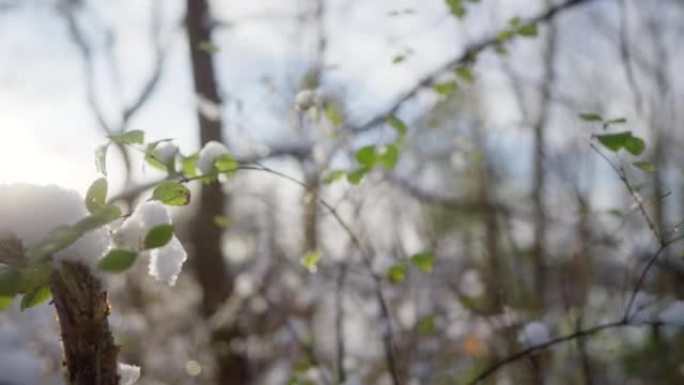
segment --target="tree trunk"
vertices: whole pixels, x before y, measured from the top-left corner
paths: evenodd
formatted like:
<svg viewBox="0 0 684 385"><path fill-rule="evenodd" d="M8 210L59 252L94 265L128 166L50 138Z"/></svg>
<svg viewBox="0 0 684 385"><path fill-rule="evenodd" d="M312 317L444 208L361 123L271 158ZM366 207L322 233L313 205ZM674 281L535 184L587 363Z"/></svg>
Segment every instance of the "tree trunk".
<svg viewBox="0 0 684 385"><path fill-rule="evenodd" d="M223 215L226 199L218 183L203 185L200 196L200 206L194 222L192 237L194 248L193 267L203 293L203 315L207 318L211 317L232 292L232 280L221 251L221 241L222 229L214 224L214 218L218 215ZM187 24L188 40L191 57L194 86L197 97L216 106L221 104L212 58L209 52L199 48L204 44L211 42L210 14L207 0L187 0ZM248 380L247 358L231 350L231 342L240 336L240 331L236 325L226 325L212 333L212 342L217 365L217 383L222 385L245 384ZM198 116L200 135L200 141L202 145L210 141L223 142L221 117L207 116L198 108Z"/></svg>
<svg viewBox="0 0 684 385"><path fill-rule="evenodd" d="M86 267L71 263L64 263L61 270L54 273L50 283L54 303L60 324L63 349L63 365L66 384L71 385L118 385L119 379L117 371L119 347L116 346L108 324L108 318L110 311L106 292L102 287L100 281L91 274Z"/></svg>

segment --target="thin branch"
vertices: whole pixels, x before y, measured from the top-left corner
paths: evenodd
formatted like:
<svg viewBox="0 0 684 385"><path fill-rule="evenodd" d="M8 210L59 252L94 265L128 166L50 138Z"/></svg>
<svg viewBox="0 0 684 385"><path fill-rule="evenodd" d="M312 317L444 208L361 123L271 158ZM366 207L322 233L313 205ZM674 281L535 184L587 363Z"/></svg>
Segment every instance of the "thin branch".
<svg viewBox="0 0 684 385"><path fill-rule="evenodd" d="M467 64L479 53L488 48L496 45L500 43L496 33L469 46L459 55L443 64L425 76L415 85L394 101L389 107L366 122L356 127L351 127L351 131L366 131L385 122L388 117L396 114L403 105L403 104L412 99L422 90L430 87L438 80L441 75L462 65ZM579 5L590 2L592 0L569 0L552 7L540 14L525 21L526 24L535 24L547 22L564 11L571 9Z"/></svg>

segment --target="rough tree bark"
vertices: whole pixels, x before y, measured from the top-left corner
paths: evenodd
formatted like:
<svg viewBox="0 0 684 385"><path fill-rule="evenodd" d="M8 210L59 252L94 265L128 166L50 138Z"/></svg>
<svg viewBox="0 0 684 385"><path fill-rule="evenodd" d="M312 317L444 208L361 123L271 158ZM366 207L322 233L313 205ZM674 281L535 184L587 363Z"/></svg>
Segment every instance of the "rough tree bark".
<svg viewBox="0 0 684 385"><path fill-rule="evenodd" d="M193 261L193 267L203 293L203 315L209 319L232 293L232 280L221 251L221 240L222 230L214 224L214 216L223 215L226 199L218 183L202 186L200 197L200 206L193 225L192 239L195 250ZM200 99L218 105L222 104L211 54L199 47L211 41L210 13L207 0L187 0L187 30L195 92ZM212 332L212 341L217 367L217 383L222 385L243 384L248 382L249 375L246 357L237 353L231 349L231 342L241 335L237 325L227 325ZM200 139L202 145L210 141L223 142L221 117L208 117L198 108Z"/></svg>
<svg viewBox="0 0 684 385"><path fill-rule="evenodd" d="M63 350L63 366L66 384L71 385L118 385L119 377L117 372L119 347L115 345L108 323L110 309L107 300L107 294L99 280L91 274L87 268L78 264L64 263L61 269L53 274L50 285L61 331Z"/></svg>

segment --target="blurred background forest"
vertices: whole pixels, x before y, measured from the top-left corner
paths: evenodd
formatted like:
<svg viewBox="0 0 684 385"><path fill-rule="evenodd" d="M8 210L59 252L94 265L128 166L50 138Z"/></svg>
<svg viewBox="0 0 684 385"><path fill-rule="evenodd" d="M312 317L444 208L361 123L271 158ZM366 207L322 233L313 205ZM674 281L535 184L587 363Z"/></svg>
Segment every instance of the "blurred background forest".
<svg viewBox="0 0 684 385"><path fill-rule="evenodd" d="M219 185L195 186L192 205L175 210L176 228L191 258L174 288L150 280L143 265L110 279L111 322L124 361L142 366L141 385L174 384L468 384L490 365L525 348L520 332L530 322L543 322L555 337L621 318L641 272L664 240L675 237L684 215L684 0L375 0L302 0L214 1L196 0L0 0L0 183L50 183L84 192L96 177L93 152L110 135L142 129L149 140L173 138L184 154L192 154L211 139L223 142L243 162L255 161L306 184L308 189L274 174L243 171ZM486 377L485 384L684 384L684 332L670 325L648 324L609 328L524 357ZM51 306L21 312L15 306L0 314L0 385L60 384L60 345ZM661 309L684 295L684 247L676 242L661 252L643 283L649 307ZM107 159L113 189L121 204L131 205L150 196L142 186L164 175L145 164L140 153L119 147ZM336 170L355 169L363 146L376 145L386 150L394 143L399 150L396 167L375 167L357 185L344 178L329 183ZM591 135L630 130L647 143L640 157L596 147ZM619 121L605 126L588 112ZM337 215L350 227L341 228Z"/></svg>

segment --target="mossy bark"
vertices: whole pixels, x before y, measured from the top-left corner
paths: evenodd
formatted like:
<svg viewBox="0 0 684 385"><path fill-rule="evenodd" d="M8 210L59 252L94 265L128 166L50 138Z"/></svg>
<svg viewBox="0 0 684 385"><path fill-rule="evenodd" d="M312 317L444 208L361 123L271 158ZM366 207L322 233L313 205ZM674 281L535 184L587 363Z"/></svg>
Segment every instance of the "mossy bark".
<svg viewBox="0 0 684 385"><path fill-rule="evenodd" d="M64 263L62 268L53 275L50 284L53 296L53 300L58 316L63 347L63 368L67 385L118 385L119 379L117 371L118 365L117 360L119 349L115 344L113 337L109 328L108 319L110 312L106 291L102 288L102 284L86 267L71 263Z"/></svg>

